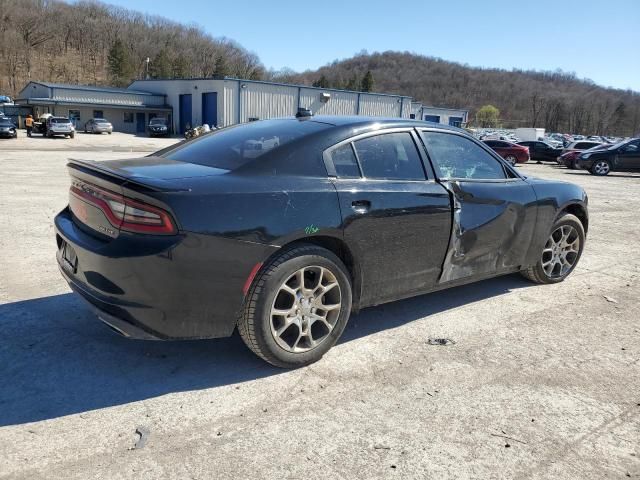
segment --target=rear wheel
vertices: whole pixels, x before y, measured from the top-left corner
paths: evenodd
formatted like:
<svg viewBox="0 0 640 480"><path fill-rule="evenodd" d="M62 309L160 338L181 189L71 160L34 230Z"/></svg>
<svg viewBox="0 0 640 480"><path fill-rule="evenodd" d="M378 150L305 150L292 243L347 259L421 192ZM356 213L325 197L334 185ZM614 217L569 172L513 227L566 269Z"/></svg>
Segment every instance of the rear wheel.
<svg viewBox="0 0 640 480"><path fill-rule="evenodd" d="M575 215L565 214L555 222L537 263L533 266L521 271L524 276L535 283L548 284L561 282L573 271L581 256L585 242L585 235L583 225Z"/></svg>
<svg viewBox="0 0 640 480"><path fill-rule="evenodd" d="M593 164L589 172L597 176L603 176L607 175L611 171L611 167L610 163L606 160L596 160Z"/></svg>
<svg viewBox="0 0 640 480"><path fill-rule="evenodd" d="M283 252L266 265L255 279L247 295L242 313L238 321L239 332L247 346L256 354L273 365L284 368L296 368L318 361L336 342L344 330L350 314L352 297L349 275L342 261L330 251L314 245L305 245Z"/></svg>
<svg viewBox="0 0 640 480"><path fill-rule="evenodd" d="M507 155L505 158L506 161L513 166L515 166L517 162L517 158L513 155Z"/></svg>

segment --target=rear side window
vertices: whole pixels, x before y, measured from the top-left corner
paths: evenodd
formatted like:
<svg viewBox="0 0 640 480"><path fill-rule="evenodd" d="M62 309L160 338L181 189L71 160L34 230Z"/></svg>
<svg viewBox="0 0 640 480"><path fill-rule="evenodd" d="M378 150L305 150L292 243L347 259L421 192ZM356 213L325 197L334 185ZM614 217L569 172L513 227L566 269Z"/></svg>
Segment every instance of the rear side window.
<svg viewBox="0 0 640 480"><path fill-rule="evenodd" d="M587 142L580 142L575 145L575 149L583 150L591 148L597 145L597 143Z"/></svg>
<svg viewBox="0 0 640 480"><path fill-rule="evenodd" d="M337 176L343 178L360 178L360 172L356 158L351 143L349 143L332 150L330 155Z"/></svg>
<svg viewBox="0 0 640 480"><path fill-rule="evenodd" d="M326 129L328 125L316 122L288 119L251 122L247 124L243 124L213 132L195 140L183 142L176 147L156 154L172 160L180 161L208 166L228 170L234 170L250 162L255 161L267 153L292 141L307 135Z"/></svg>
<svg viewBox="0 0 640 480"><path fill-rule="evenodd" d="M424 137L428 152L432 160L438 167L442 178L477 179L482 180L503 179L507 178L502 164L482 148L469 139L458 135L434 132L422 132Z"/></svg>
<svg viewBox="0 0 640 480"><path fill-rule="evenodd" d="M363 174L366 178L377 179L414 180L425 180L425 175L421 160L410 132L400 132L376 135L355 141L354 145Z"/></svg>

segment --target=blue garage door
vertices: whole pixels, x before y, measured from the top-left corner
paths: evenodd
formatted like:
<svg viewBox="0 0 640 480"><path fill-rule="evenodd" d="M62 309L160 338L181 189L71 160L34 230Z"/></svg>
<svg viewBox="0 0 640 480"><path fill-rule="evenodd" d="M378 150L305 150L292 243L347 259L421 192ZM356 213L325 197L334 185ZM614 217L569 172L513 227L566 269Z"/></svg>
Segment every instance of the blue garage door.
<svg viewBox="0 0 640 480"><path fill-rule="evenodd" d="M427 121L436 123L440 123L440 116L436 115L425 115L424 117L424 121Z"/></svg>
<svg viewBox="0 0 640 480"><path fill-rule="evenodd" d="M463 118L461 117L455 117L451 116L450 118L449 116L449 125L457 127L461 127L462 121L463 123Z"/></svg>
<svg viewBox="0 0 640 480"><path fill-rule="evenodd" d="M179 124L180 132L178 133L184 134L187 129L193 127L192 120L192 95L190 94L179 95Z"/></svg>
<svg viewBox="0 0 640 480"><path fill-rule="evenodd" d="M203 92L202 95L202 108L203 124L207 124L212 127L217 125L217 92Z"/></svg>

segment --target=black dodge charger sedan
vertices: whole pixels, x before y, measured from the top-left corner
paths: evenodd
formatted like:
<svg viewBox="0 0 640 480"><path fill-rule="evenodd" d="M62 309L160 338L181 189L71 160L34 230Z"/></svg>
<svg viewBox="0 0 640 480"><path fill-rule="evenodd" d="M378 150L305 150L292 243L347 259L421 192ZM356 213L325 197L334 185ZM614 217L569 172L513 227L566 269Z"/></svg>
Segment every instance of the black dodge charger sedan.
<svg viewBox="0 0 640 480"><path fill-rule="evenodd" d="M358 309L518 271L536 283L558 283L573 271L583 251L588 224L587 195L578 185L523 177L497 154L459 129L403 119L311 116L306 118L274 119L225 128L202 138L178 144L148 157L113 161L69 161L70 180L69 205L55 219L59 267L72 289L91 304L101 320L126 337L149 339L190 339L231 336L236 326L247 345L264 360L281 367L296 367L316 361L338 341L351 313Z"/></svg>

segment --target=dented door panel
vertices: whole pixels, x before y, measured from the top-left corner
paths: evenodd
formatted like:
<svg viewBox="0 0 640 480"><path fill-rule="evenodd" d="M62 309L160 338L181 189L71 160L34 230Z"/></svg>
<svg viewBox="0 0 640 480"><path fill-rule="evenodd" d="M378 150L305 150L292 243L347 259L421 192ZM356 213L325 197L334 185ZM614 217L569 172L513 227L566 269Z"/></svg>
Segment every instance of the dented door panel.
<svg viewBox="0 0 640 480"><path fill-rule="evenodd" d="M448 250L445 258L439 283L444 283L469 277L480 276L495 272L499 272L517 268L523 264L534 232L537 209L535 192L531 186L521 179L516 179L498 182L466 181L459 180L442 182L443 186L449 191L453 202L453 217L451 237Z"/></svg>

